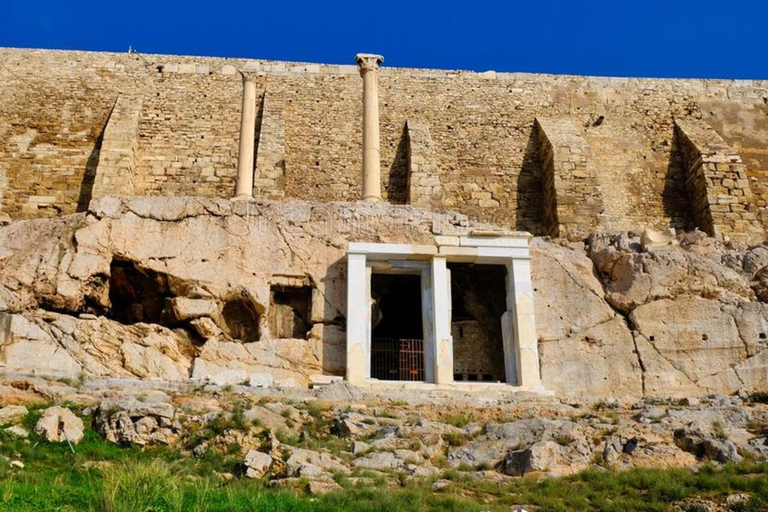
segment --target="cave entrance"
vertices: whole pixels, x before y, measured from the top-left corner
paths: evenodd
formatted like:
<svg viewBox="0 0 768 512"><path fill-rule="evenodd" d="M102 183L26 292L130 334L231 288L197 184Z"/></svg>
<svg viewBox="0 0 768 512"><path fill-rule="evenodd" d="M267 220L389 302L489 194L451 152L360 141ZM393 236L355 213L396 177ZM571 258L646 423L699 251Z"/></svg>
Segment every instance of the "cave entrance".
<svg viewBox="0 0 768 512"><path fill-rule="evenodd" d="M312 288L307 286L272 285L271 290L271 297L269 315L269 324L272 337L277 338L284 338L305 339L311 327L311 310Z"/></svg>
<svg viewBox="0 0 768 512"><path fill-rule="evenodd" d="M451 306L452 310L451 333L453 340L454 364L454 381L506 382L502 325L502 318L507 311L506 296L507 268L503 265L462 263L448 262L448 268L451 274Z"/></svg>
<svg viewBox="0 0 768 512"><path fill-rule="evenodd" d="M251 302L242 298L237 298L226 303L222 309L221 315L223 320L223 331L233 339L245 343L247 343L259 341L259 314Z"/></svg>
<svg viewBox="0 0 768 512"><path fill-rule="evenodd" d="M424 338L421 276L417 274L380 274L374 273L371 277L371 377L381 380L402 381L425 381L424 348Z"/></svg>
<svg viewBox="0 0 768 512"><path fill-rule="evenodd" d="M150 323L161 325L168 327L174 327L176 323L170 307L170 301L175 295L171 293L167 275L141 267L131 261L115 259L110 264L109 297L111 306L109 317L123 324Z"/></svg>

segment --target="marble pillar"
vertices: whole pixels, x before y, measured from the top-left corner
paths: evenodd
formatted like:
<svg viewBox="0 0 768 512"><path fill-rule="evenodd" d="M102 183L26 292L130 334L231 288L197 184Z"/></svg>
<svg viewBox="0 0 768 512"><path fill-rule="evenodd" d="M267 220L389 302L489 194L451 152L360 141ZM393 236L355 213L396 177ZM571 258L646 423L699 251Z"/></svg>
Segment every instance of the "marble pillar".
<svg viewBox="0 0 768 512"><path fill-rule="evenodd" d="M355 59L358 64L363 81L363 177L362 200L375 202L381 200L380 142L379 129L378 82L378 70L383 59L382 55L368 54L357 54Z"/></svg>
<svg viewBox="0 0 768 512"><path fill-rule="evenodd" d="M243 100L242 104L238 163L235 198L253 198L254 170L255 130L256 110L256 84L247 76L243 74Z"/></svg>

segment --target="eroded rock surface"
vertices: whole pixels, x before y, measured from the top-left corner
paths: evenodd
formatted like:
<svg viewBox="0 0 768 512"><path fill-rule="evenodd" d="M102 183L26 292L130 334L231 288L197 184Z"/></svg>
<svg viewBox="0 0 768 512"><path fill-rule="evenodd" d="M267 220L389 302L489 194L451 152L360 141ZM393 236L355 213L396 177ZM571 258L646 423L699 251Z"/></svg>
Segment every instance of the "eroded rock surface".
<svg viewBox="0 0 768 512"><path fill-rule="evenodd" d="M715 240L697 232L681 235L663 244L649 244L639 232L594 233L582 248L578 243L564 246L542 240L533 242L533 279L537 292L535 304L543 381L558 393L572 396L601 395L693 396L716 392L725 393L765 389L768 384L768 304L759 301L763 271L768 263L768 250L762 245L753 247Z"/></svg>
<svg viewBox="0 0 768 512"><path fill-rule="evenodd" d="M88 212L60 218L13 222L0 228L0 370L77 379L87 377L153 379L178 382L194 379L221 385L306 386L314 375L345 375L346 247L349 241L423 244L434 242L434 219L428 211L386 204L243 201L180 197L176 198L105 198L92 202ZM534 239L531 250L539 351L544 388L561 396L688 396L768 389L768 304L764 303L768 262L768 248L719 241L697 233L656 237L630 232L602 233L581 242ZM287 290L300 290L311 298L309 311L274 299ZM470 229L465 217L445 216L456 230ZM345 428L366 428L351 422Z"/></svg>

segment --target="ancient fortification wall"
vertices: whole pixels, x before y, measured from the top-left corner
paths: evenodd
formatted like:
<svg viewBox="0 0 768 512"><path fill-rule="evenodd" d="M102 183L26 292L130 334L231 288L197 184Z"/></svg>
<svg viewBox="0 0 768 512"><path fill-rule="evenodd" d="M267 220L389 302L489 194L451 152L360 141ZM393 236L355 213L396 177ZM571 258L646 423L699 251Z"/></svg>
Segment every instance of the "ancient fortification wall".
<svg viewBox="0 0 768 512"><path fill-rule="evenodd" d="M768 82L626 79L381 68L379 82L383 183L386 197L394 203L460 211L476 218L544 235L601 228L693 228L748 240L763 239L768 213ZM2 212L18 219L82 211L90 198L105 195L191 195L231 197L236 173L242 82L237 70L243 70L257 81L258 104L255 194L260 197L350 201L360 197L362 86L357 67L211 58L34 50L0 49L0 192Z"/></svg>

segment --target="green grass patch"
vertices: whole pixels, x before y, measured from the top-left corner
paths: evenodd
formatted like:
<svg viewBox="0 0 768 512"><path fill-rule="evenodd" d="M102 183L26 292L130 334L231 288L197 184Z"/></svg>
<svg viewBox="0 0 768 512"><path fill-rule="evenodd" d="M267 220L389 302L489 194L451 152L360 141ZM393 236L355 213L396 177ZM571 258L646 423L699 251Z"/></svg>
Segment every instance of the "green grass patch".
<svg viewBox="0 0 768 512"><path fill-rule="evenodd" d="M197 459L182 451L165 448L120 447L106 442L88 428L85 437L72 454L67 445L46 443L33 435L28 441L0 434L0 456L25 462L25 469L15 469L0 460L0 512L82 511L93 512L252 512L330 512L343 511L366 512L477 512L481 510L508 512L512 505L519 504L541 512L591 511L626 512L640 511L669 512L685 509L688 500L705 499L724 504L728 495L745 494L749 498L730 504L730 510L737 512L765 511L768 500L768 464L745 463L720 467L705 466L695 473L686 469L635 469L623 472L594 469L561 479L528 477L503 480L476 477L472 471L491 467L447 469L440 476L451 480L451 486L435 493L430 485L436 478L424 480L376 476L368 486L348 482L349 477L337 478L344 491L322 496L309 496L302 491L272 488L264 481L247 479L236 474L242 456L210 450ZM221 473L236 473L233 479L223 478Z"/></svg>

